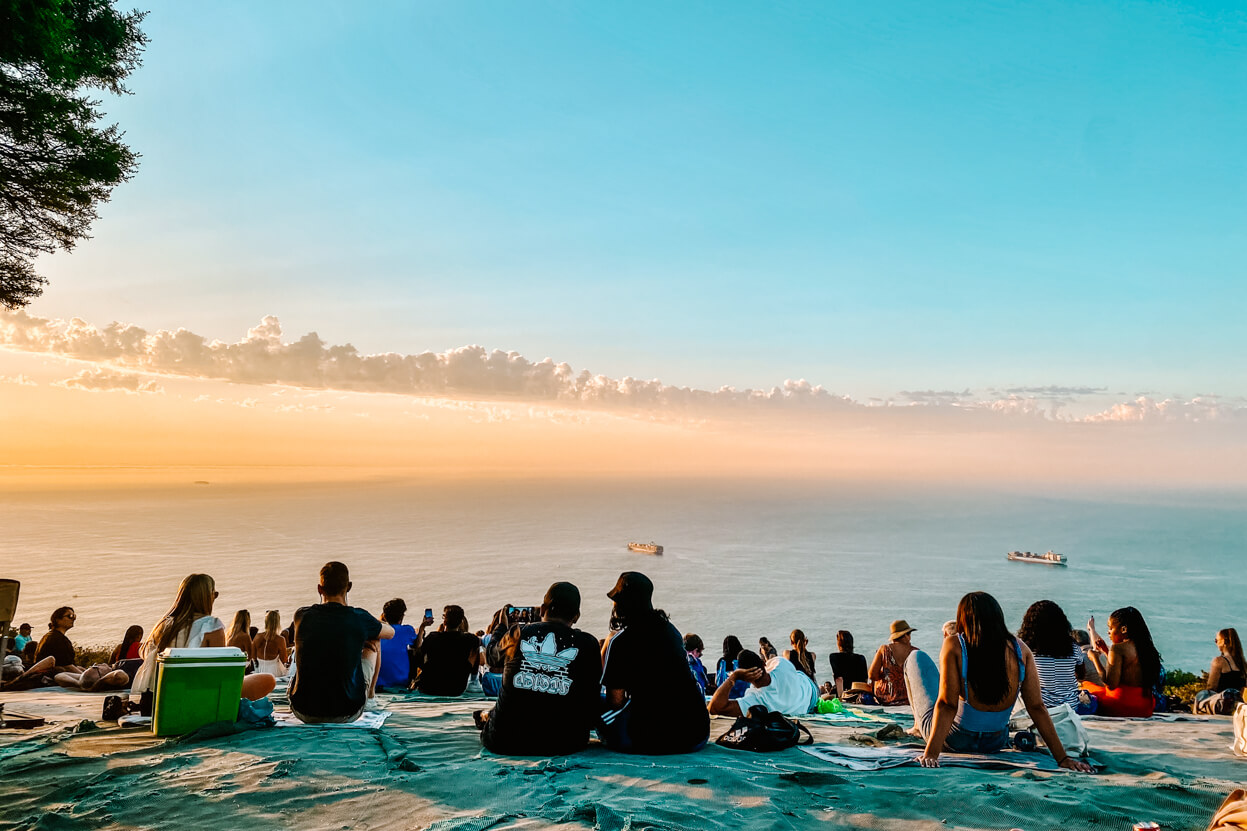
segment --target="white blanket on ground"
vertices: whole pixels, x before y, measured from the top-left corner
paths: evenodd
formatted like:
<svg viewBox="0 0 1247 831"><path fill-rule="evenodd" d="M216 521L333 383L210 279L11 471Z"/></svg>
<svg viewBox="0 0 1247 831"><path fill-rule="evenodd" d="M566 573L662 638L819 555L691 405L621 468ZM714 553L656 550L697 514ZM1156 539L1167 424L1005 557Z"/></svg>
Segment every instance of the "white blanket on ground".
<svg viewBox="0 0 1247 831"><path fill-rule="evenodd" d="M825 761L857 771L876 771L908 765L915 765L921 749L914 747L890 747L880 748L861 746L849 746L823 743L799 747L802 751ZM994 754L986 755L947 753L938 758L942 767L968 767L984 769L1015 769L1060 770L1053 759L1047 754L1002 751Z"/></svg>
<svg viewBox="0 0 1247 831"><path fill-rule="evenodd" d="M1209 718L1186 713L1157 713L1148 718L1087 715L1079 717L1084 721L1118 722L1122 721L1143 722L1167 722L1205 721Z"/></svg>
<svg viewBox="0 0 1247 831"><path fill-rule="evenodd" d="M306 724L297 718L292 712L273 712L277 727L316 727L339 728L357 728L372 729L379 728L391 714L391 711L376 710L364 712L359 718L352 722L323 724Z"/></svg>

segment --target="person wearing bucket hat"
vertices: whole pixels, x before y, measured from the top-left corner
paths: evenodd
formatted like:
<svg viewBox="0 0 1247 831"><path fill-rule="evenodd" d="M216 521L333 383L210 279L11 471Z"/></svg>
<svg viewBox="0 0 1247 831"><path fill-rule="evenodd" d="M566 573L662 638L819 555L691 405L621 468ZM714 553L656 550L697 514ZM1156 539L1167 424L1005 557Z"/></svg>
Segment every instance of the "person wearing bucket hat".
<svg viewBox="0 0 1247 831"><path fill-rule="evenodd" d="M892 621L888 642L879 647L869 670L869 679L874 685L874 696L880 704L891 705L907 705L909 701L905 685L904 667L906 659L917 649L910 643L911 633L917 630L902 619Z"/></svg>
<svg viewBox="0 0 1247 831"><path fill-rule="evenodd" d="M653 582L641 572L624 572L607 595L614 603L612 617L614 630L605 647L602 685L606 690L606 708L598 726L598 735L607 746L615 751L658 755L691 752L704 746L709 736L709 718L703 693L690 672L681 634L663 614L653 608Z"/></svg>

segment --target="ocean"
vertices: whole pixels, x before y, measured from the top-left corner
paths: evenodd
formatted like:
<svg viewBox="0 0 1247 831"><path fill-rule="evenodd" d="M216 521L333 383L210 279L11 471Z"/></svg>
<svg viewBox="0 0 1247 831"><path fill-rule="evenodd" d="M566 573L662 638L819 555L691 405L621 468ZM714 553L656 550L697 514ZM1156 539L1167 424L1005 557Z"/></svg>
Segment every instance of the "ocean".
<svg viewBox="0 0 1247 831"><path fill-rule="evenodd" d="M871 654L897 617L917 627L915 645L938 650L940 627L966 591L985 590L996 596L1015 629L1029 603L1046 598L1059 603L1077 628L1093 613L1103 633L1111 610L1131 604L1141 609L1169 668L1205 669L1215 653L1215 630L1234 625L1247 635L1246 493L1028 495L986 490L774 482L508 480L267 485L191 484L182 486L0 494L0 575L22 582L18 616L41 634L54 607L71 604L79 618L69 637L80 644L113 645L132 622L149 629L171 603L180 578L199 570L214 575L220 596L214 613L228 623L235 610L247 608L257 625L267 609L281 610L284 625L297 607L315 602L318 567L330 559L348 563L354 584L350 602L378 614L387 598L404 597L413 624L425 607L464 606L472 629L484 628L501 605L537 605L553 580L572 580L583 592L581 627L600 637L608 632L609 590L622 570L643 570L656 584L655 600L681 631L701 634L711 666L724 636L734 633L750 648L764 635L782 650L793 627L804 630L824 672L839 629L853 631L859 652ZM1069 557L1068 569L1007 562L1006 551L1058 551ZM662 557L629 553L628 541L656 541L666 547Z"/></svg>

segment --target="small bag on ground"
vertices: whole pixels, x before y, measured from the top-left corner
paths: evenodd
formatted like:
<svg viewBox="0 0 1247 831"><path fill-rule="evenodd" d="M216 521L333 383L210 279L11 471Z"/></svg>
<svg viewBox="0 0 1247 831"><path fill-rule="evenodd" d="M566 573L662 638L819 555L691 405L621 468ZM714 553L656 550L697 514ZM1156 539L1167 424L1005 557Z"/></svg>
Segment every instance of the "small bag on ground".
<svg viewBox="0 0 1247 831"><path fill-rule="evenodd" d="M1242 700L1241 690L1231 688L1221 692L1201 694L1196 698L1193 709L1196 714L1205 715L1231 715Z"/></svg>
<svg viewBox="0 0 1247 831"><path fill-rule="evenodd" d="M755 705L750 708L748 716L738 718L730 729L717 739L716 743L728 748L758 752L771 752L785 749L802 744L813 744L813 738L807 728L777 712L769 711L761 705ZM802 733L807 740L802 742Z"/></svg>

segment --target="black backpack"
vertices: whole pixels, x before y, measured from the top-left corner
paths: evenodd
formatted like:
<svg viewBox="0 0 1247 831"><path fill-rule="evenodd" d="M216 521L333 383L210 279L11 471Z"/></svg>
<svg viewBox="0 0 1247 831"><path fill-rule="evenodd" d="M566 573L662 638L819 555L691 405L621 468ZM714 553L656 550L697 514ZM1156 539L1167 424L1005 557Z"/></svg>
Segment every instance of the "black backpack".
<svg viewBox="0 0 1247 831"><path fill-rule="evenodd" d="M798 722L790 720L780 713L771 711L760 705L750 707L748 715L738 718L729 730L717 739L716 744L727 748L760 752L771 752L782 750L802 744L813 744L813 738L808 729ZM808 740L802 742L802 734Z"/></svg>

